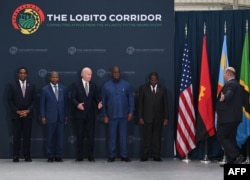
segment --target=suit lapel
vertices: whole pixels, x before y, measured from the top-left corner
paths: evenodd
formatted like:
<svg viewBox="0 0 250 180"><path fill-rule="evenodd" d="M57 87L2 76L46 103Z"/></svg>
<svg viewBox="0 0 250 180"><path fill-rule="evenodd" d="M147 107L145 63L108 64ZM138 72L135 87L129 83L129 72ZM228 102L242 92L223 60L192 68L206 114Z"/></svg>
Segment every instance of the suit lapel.
<svg viewBox="0 0 250 180"><path fill-rule="evenodd" d="M48 86L48 90L50 93L55 99L56 100L57 100L53 89L50 83ZM59 84L58 86L58 92L59 90ZM59 95L59 97L60 97L60 96Z"/></svg>

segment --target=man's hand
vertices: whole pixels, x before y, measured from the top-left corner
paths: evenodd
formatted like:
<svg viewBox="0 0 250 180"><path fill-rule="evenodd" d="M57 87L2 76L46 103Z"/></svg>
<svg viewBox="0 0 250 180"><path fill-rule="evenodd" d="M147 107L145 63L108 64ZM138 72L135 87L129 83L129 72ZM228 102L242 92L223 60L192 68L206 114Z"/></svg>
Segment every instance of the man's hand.
<svg viewBox="0 0 250 180"><path fill-rule="evenodd" d="M168 119L164 119L163 122L163 126L167 126L168 124Z"/></svg>
<svg viewBox="0 0 250 180"><path fill-rule="evenodd" d="M104 123L107 124L109 123L109 118L108 117L104 117L103 120Z"/></svg>
<svg viewBox="0 0 250 180"><path fill-rule="evenodd" d="M27 116L30 112L30 110L23 110L21 111L16 111L16 112L19 116L20 117L27 117Z"/></svg>
<svg viewBox="0 0 250 180"><path fill-rule="evenodd" d="M77 106L78 109L80 110L84 110L84 103L79 103Z"/></svg>
<svg viewBox="0 0 250 180"><path fill-rule="evenodd" d="M144 121L141 117L139 120L139 124L143 125L144 123Z"/></svg>
<svg viewBox="0 0 250 180"><path fill-rule="evenodd" d="M225 96L222 91L220 95L220 100L219 101L221 102L225 100Z"/></svg>
<svg viewBox="0 0 250 180"><path fill-rule="evenodd" d="M101 109L103 107L102 102L101 100L98 104L98 109Z"/></svg>
<svg viewBox="0 0 250 180"><path fill-rule="evenodd" d="M133 119L133 115L134 114L130 113L128 115L128 121L131 121Z"/></svg>
<svg viewBox="0 0 250 180"><path fill-rule="evenodd" d="M41 118L41 122L44 126L45 125L47 121L46 122L46 118Z"/></svg>

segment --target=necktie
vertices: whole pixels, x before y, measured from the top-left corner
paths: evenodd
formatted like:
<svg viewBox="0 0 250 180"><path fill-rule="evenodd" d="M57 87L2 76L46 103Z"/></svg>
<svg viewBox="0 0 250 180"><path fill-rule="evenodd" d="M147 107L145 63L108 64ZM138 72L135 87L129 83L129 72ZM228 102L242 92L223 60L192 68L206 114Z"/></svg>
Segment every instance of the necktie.
<svg viewBox="0 0 250 180"><path fill-rule="evenodd" d="M22 82L22 88L21 86L23 97L25 97L25 90L26 90L24 82Z"/></svg>
<svg viewBox="0 0 250 180"><path fill-rule="evenodd" d="M88 97L89 90L88 87L88 83L85 83L85 92Z"/></svg>
<svg viewBox="0 0 250 180"><path fill-rule="evenodd" d="M57 101L58 99L58 89L56 85L54 85L55 90L55 94Z"/></svg>
<svg viewBox="0 0 250 180"><path fill-rule="evenodd" d="M156 93L155 86L152 86L152 92L155 94Z"/></svg>

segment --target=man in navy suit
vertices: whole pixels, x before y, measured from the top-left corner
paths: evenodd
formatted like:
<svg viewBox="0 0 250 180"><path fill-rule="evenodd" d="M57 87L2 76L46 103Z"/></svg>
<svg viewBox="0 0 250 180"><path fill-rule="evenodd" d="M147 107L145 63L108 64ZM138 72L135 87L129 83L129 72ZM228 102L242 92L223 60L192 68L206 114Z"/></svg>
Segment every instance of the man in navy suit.
<svg viewBox="0 0 250 180"><path fill-rule="evenodd" d="M8 93L8 101L10 105L11 112L13 125L13 162L19 162L20 151L21 145L21 138L23 135L23 152L24 158L26 162L31 162L32 160L30 156L30 143L32 123L33 113L35 102L36 91L35 90L35 86L28 81L27 80L28 71L26 67L23 67L19 68L17 73L18 79L15 83L10 85Z"/></svg>
<svg viewBox="0 0 250 180"><path fill-rule="evenodd" d="M52 71L49 76L50 83L43 87L42 89L40 103L40 108L41 120L42 124L46 125L47 135L47 148L48 162L52 162L54 161L59 162L63 162L62 156L64 136L64 126L68 118L68 103L67 92L66 87L58 83L59 79L59 75L58 72Z"/></svg>
<svg viewBox="0 0 250 180"><path fill-rule="evenodd" d="M102 103L99 96L98 92L97 87L93 82L91 82L92 75L92 71L90 68L86 67L82 69L81 75L82 79L74 84L72 91L72 100L74 107L74 116L76 124L77 146L77 156L76 161L83 161L84 157L83 147L84 135L85 134L86 134L87 142L87 155L88 161L93 162L95 161L94 156L94 150L95 118L95 113L97 108L100 109L102 108Z"/></svg>
<svg viewBox="0 0 250 180"><path fill-rule="evenodd" d="M217 128L217 138L221 145L224 149L228 165L229 164L238 164L243 162L244 158L240 153L239 146L238 148L236 140L237 128L242 120L242 115L243 95L243 91L237 80L235 78L235 69L232 67L227 67L224 72L224 76L225 84L220 93L217 99L216 105L216 109L218 117Z"/></svg>
<svg viewBox="0 0 250 180"><path fill-rule="evenodd" d="M143 136L144 140L143 143L143 147L141 161L147 161L150 152L152 146L152 155L154 161L162 161L160 154L161 154L161 143L162 127L168 124L168 110L167 95L167 91L165 87L158 83L158 73L152 72L149 76L149 82L141 86L139 90L139 103L138 112L139 124L143 125Z"/></svg>

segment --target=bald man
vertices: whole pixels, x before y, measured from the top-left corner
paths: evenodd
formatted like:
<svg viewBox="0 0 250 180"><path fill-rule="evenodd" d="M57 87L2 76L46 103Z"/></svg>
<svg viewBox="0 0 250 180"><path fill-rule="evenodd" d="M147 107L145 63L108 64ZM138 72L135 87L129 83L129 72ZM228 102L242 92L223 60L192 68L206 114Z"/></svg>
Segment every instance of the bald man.
<svg viewBox="0 0 250 180"><path fill-rule="evenodd" d="M225 84L220 93L217 99L216 105L216 109L218 117L217 130L217 136L218 140L223 148L225 152L228 165L229 164L240 164L245 159L240 153L239 147L237 145L236 140L237 128L242 120L242 107L243 93L242 88L239 84L237 80L235 79L235 75L236 71L233 67L229 67L224 70L224 76Z"/></svg>
<svg viewBox="0 0 250 180"><path fill-rule="evenodd" d="M90 68L86 67L82 69L81 76L81 80L75 83L72 90L72 99L74 106L74 116L76 124L77 146L77 156L76 161L83 161L84 157L84 153L83 149L84 145L84 134L86 134L87 142L87 149L86 156L90 162L94 162L95 161L94 156L94 145L95 123L95 118L96 108L101 109L102 107L102 103L100 99L97 87L93 82L91 82L92 75L92 71Z"/></svg>

